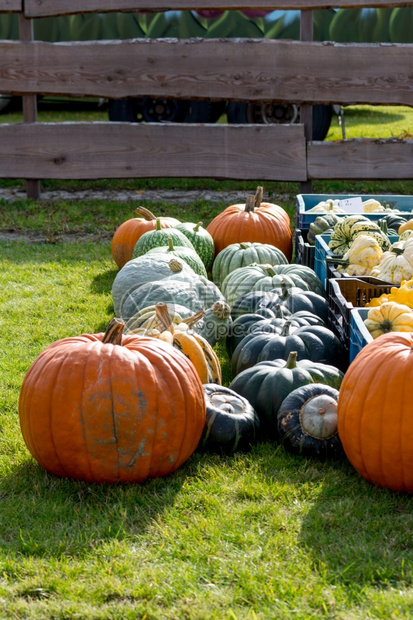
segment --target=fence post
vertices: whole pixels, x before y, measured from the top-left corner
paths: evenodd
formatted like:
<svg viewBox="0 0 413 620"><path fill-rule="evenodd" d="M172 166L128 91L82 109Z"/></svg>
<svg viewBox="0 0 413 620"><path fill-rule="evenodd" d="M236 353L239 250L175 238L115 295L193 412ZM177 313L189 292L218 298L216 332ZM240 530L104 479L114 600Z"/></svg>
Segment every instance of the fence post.
<svg viewBox="0 0 413 620"><path fill-rule="evenodd" d="M313 41L313 10L301 10L300 15L300 41ZM300 106L300 119L302 123L304 123L305 138L307 143L312 140L313 127L312 114L313 110L312 105L305 104ZM300 183L301 193L312 193L312 182L309 180Z"/></svg>
<svg viewBox="0 0 413 620"><path fill-rule="evenodd" d="M25 95L22 97L23 113L23 121L27 123L32 123L37 122L37 99L36 95ZM33 28L33 20L25 17L24 13L19 13L19 36L21 41L34 41ZM27 197L33 199L40 199L40 181L35 179L26 179L26 187Z"/></svg>

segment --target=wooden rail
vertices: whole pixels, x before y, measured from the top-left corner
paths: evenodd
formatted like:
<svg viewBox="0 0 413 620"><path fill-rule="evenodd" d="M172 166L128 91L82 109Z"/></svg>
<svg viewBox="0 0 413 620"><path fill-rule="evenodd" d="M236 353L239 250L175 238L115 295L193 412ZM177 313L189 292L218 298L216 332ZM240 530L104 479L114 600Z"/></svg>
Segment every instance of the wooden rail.
<svg viewBox="0 0 413 620"><path fill-rule="evenodd" d="M275 3L265 0L254 2L174 1L166 7L164 0L151 0L149 10L183 9L302 9L301 41L260 39L144 39L58 43L32 41L31 18L80 12L148 10L148 0L88 0L86 7L83 0L0 0L0 12L20 12L20 41L0 41L0 92L23 95L25 124L0 124L0 178L28 178L28 194L34 197L40 193L38 179L47 178L57 179L167 177L205 177L309 182L313 179L410 179L413 173L413 140L346 140L335 142L311 142L311 105L320 103L413 105L413 44L361 44L312 41L312 9L330 8L330 3L298 0ZM146 96L163 98L240 101L287 101L302 106L302 125L216 125L169 123L37 123L35 100L37 94L121 98ZM400 6L398 2L338 0L333 3L335 8ZM413 6L413 1L401 5Z"/></svg>

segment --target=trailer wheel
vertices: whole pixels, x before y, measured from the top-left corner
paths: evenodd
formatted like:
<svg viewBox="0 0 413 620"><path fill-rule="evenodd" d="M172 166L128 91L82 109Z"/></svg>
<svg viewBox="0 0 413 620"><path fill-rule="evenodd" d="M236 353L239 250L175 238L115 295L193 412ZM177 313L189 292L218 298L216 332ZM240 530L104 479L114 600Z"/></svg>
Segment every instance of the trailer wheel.
<svg viewBox="0 0 413 620"><path fill-rule="evenodd" d="M172 99L165 99L143 98L138 99L132 98L130 99L114 99L109 101L108 110L110 121L129 122L184 122L188 110L189 102Z"/></svg>
<svg viewBox="0 0 413 620"><path fill-rule="evenodd" d="M227 108L227 115L228 123L233 124L246 124L255 123L259 124L272 123L291 123L298 122L299 118L299 108L292 104L281 104L273 102L239 103L229 102ZM319 141L324 140L328 132L330 125L333 111L332 106L318 105L313 105L313 140Z"/></svg>

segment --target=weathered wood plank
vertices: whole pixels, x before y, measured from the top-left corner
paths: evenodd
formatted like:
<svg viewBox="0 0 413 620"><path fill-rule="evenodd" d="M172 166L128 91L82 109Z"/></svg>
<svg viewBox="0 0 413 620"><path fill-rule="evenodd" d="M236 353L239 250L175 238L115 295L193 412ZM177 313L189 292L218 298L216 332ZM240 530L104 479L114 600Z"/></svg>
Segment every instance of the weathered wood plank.
<svg viewBox="0 0 413 620"><path fill-rule="evenodd" d="M31 94L35 93L116 98L144 96L201 99L262 100L283 100L297 103L388 104L413 105L413 75L412 70L413 44L377 44L329 43L258 39L225 39L219 40L136 39L125 41L100 41L50 44L42 42L26 43L11 41L0 42L0 93Z"/></svg>
<svg viewBox="0 0 413 620"><path fill-rule="evenodd" d="M391 139L387 140L363 139L353 139L344 141L330 142L318 142L310 143L307 150L308 158L308 175L310 179L411 179L413 172L413 140L403 140Z"/></svg>
<svg viewBox="0 0 413 620"><path fill-rule="evenodd" d="M413 6L413 2L409 0L402 2L395 0L337 0L333 2L324 0L280 0L276 2L272 0L259 0L255 2L244 0L203 0L199 3L195 0L89 0L81 0L25 0L25 12L27 16L35 17L74 13L147 10L152 11L165 11L171 9L177 10L216 9L264 9L268 10L281 9L305 9L383 7Z"/></svg>
<svg viewBox="0 0 413 620"><path fill-rule="evenodd" d="M23 4L22 0L0 0L0 13L7 12L19 12L23 10Z"/></svg>
<svg viewBox="0 0 413 620"><path fill-rule="evenodd" d="M0 124L0 178L29 178L78 179L163 177L213 177L218 178L298 181L306 179L306 150L303 125L260 125L238 126L219 125L97 123Z"/></svg>

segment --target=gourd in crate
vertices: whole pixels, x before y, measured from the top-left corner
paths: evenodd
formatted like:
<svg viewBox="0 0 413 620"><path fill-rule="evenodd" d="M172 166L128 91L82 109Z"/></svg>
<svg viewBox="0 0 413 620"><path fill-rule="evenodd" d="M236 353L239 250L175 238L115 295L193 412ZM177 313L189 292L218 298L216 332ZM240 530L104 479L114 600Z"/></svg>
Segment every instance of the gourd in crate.
<svg viewBox="0 0 413 620"><path fill-rule="evenodd" d="M382 303L378 306L369 308L364 323L372 337L374 339L388 332L413 332L413 312L411 308L405 305L392 301Z"/></svg>
<svg viewBox="0 0 413 620"><path fill-rule="evenodd" d="M105 333L89 334L65 338L49 345L32 364L24 377L19 397L19 414L21 431L28 450L39 464L51 474L97 483L130 482L140 483L148 479L170 474L183 464L196 449L204 427L206 417L204 392L198 375L192 363L178 350L163 342L150 338L122 334L123 323L115 318L109 325Z"/></svg>
<svg viewBox="0 0 413 620"><path fill-rule="evenodd" d="M378 224L361 215L352 215L341 218L339 222L334 227L330 237L329 248L334 254L343 255L349 250L357 235L367 233L375 237L383 251L389 250L391 244L387 235L383 232Z"/></svg>

